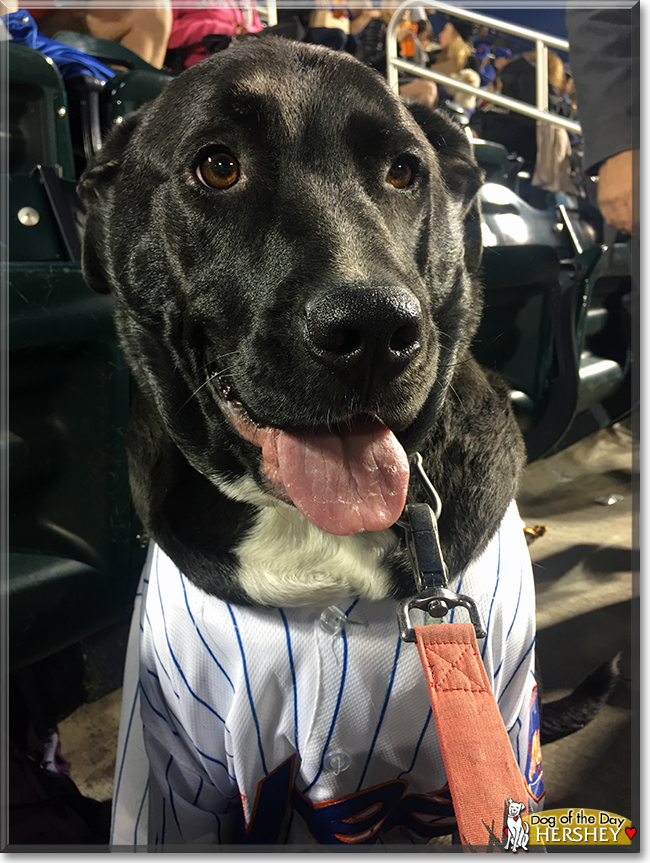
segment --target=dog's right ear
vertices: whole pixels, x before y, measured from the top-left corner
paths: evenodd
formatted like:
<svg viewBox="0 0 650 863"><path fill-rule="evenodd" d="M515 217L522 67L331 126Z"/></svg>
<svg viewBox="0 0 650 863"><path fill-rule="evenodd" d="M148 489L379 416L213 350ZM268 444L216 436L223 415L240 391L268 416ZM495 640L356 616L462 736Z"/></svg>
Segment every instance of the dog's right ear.
<svg viewBox="0 0 650 863"><path fill-rule="evenodd" d="M484 178L484 173L479 166L475 158L472 146L462 127L442 110L434 110L423 104L409 100L404 100L405 105L421 128L436 151L443 169L445 181L454 198L460 202L464 209L465 243L465 262L470 273L476 273L480 267L482 255L481 214L478 192Z"/></svg>
<svg viewBox="0 0 650 863"><path fill-rule="evenodd" d="M111 289L106 277L105 254L105 245L107 241L106 215L108 195L113 182L120 170L125 151L134 132L142 118L143 108L128 115L122 123L115 127L104 143L102 148L91 165L84 171L77 186L77 193L84 206L82 254L82 270L84 278L89 287L100 293L109 293Z"/></svg>

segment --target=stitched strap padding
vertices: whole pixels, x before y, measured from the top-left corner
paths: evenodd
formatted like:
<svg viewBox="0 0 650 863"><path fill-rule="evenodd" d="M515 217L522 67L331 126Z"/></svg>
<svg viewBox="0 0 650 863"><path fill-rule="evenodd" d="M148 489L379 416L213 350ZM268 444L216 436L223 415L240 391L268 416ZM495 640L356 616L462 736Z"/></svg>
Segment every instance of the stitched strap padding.
<svg viewBox="0 0 650 863"><path fill-rule="evenodd" d="M469 622L415 627L418 649L426 677L436 726L462 844L483 849L489 845L496 851L506 838L503 832L505 807L508 799L527 804L528 796L500 713L493 694L479 653L473 626Z"/></svg>

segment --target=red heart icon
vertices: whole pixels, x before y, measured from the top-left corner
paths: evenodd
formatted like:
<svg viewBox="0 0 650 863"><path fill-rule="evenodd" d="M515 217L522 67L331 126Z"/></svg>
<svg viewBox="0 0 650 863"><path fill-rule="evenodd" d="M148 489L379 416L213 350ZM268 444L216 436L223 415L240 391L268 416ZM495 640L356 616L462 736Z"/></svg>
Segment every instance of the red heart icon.
<svg viewBox="0 0 650 863"><path fill-rule="evenodd" d="M627 834L629 839L632 839L636 833L637 832L636 828L630 827L625 829L626 834Z"/></svg>

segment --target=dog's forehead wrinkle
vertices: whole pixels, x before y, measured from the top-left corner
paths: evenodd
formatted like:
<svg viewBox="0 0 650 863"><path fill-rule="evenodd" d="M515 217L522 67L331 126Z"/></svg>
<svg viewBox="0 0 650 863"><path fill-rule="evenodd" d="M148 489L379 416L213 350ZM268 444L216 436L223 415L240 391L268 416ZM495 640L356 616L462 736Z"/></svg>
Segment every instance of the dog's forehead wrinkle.
<svg viewBox="0 0 650 863"><path fill-rule="evenodd" d="M362 128L360 117L373 126L375 139L378 135L387 143L397 128L403 136L407 131L400 103L388 105L391 110L383 116L378 105L368 103L367 96L345 66L295 68L291 63L287 68L270 70L262 67L245 70L227 91L231 110L235 113L252 111L269 120L295 143L311 131L316 130L320 139L324 134L334 147L346 139L345 131L352 113L357 117L356 128ZM366 71L354 67L355 76ZM414 140L410 133L409 143Z"/></svg>
<svg viewBox="0 0 650 863"><path fill-rule="evenodd" d="M295 145L304 137L306 131L313 123L313 118L323 113L317 109L317 104L323 100L322 87L311 88L299 75L292 74L293 69L277 71L272 76L262 69L254 69L237 80L231 89L231 109L236 116L246 110L256 112L260 121L268 122L275 133Z"/></svg>

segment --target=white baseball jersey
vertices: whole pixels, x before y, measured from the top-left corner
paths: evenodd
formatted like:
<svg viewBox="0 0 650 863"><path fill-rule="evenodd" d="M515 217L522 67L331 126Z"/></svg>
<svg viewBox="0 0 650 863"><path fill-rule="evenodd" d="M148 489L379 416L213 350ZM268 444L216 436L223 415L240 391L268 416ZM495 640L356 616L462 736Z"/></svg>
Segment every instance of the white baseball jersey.
<svg viewBox="0 0 650 863"><path fill-rule="evenodd" d="M399 640L394 600L371 601L352 598L328 609L240 607L217 599L196 588L158 547L152 544L146 562L129 640L115 782L111 845L133 851L142 846L297 843L354 844L419 843L454 829L454 815L417 645ZM478 645L530 796L527 807L534 811L543 792L534 663L535 624L532 570L519 516L514 502L485 552L449 585L451 589L474 597L489 634ZM447 617L467 620L465 610L454 609Z"/></svg>

